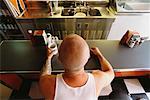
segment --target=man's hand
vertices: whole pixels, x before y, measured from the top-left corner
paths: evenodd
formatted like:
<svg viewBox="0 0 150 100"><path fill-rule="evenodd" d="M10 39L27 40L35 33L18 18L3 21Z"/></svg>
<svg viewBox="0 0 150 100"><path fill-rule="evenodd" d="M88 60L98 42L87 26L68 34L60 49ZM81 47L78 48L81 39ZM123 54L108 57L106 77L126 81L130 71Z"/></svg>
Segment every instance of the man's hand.
<svg viewBox="0 0 150 100"><path fill-rule="evenodd" d="M99 49L96 47L92 48L91 49L92 53L98 57L103 58L103 56Z"/></svg>
<svg viewBox="0 0 150 100"><path fill-rule="evenodd" d="M48 48L47 53L48 59L51 59L53 57L54 53L55 52L51 50L53 49Z"/></svg>
<svg viewBox="0 0 150 100"><path fill-rule="evenodd" d="M53 52L50 48L48 48L47 53L47 58L46 62L43 67L41 71L41 76L48 75L52 74L51 73L51 58L52 58L54 54L54 50Z"/></svg>

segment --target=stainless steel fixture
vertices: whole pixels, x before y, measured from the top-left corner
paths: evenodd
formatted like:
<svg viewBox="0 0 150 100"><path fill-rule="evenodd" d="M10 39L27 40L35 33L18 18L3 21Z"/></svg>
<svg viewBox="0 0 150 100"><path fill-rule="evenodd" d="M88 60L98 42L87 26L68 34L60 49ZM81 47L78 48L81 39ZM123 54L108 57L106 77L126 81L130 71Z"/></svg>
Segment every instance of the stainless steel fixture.
<svg viewBox="0 0 150 100"><path fill-rule="evenodd" d="M150 13L150 0L130 0L132 1L128 0L119 0L116 2L117 6L117 12L131 12L146 13Z"/></svg>

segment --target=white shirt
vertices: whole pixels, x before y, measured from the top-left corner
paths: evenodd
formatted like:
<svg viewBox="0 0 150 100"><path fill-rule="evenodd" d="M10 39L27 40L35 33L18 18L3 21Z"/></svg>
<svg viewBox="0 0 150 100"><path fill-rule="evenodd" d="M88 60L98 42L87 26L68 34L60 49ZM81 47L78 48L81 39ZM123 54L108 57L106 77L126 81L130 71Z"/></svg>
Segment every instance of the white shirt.
<svg viewBox="0 0 150 100"><path fill-rule="evenodd" d="M99 98L96 95L96 86L94 76L92 74L88 73L88 79L85 85L82 85L84 86L74 88L68 85L67 84L64 80L62 76L62 74L58 74L56 78L56 82L55 95L54 100L96 100Z"/></svg>

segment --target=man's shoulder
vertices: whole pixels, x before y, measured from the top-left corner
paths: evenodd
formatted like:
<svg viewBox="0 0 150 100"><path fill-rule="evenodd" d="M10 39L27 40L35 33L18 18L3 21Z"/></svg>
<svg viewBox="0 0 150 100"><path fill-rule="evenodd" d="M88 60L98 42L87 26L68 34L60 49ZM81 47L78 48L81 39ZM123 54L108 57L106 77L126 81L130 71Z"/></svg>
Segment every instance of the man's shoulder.
<svg viewBox="0 0 150 100"><path fill-rule="evenodd" d="M48 88L51 90L54 90L56 83L56 75L43 75L45 76L40 76L39 84L42 89L45 90Z"/></svg>
<svg viewBox="0 0 150 100"><path fill-rule="evenodd" d="M108 73L107 75L105 72L104 72L100 70L94 70L92 73L95 79L96 83L101 84L105 84L109 79Z"/></svg>
<svg viewBox="0 0 150 100"><path fill-rule="evenodd" d="M42 75L44 76L40 76L39 84L40 88L41 91L45 98L50 98L54 98L55 91L56 79L56 75ZM53 99L49 99L51 100Z"/></svg>
<svg viewBox="0 0 150 100"><path fill-rule="evenodd" d="M95 70L97 71L93 71L93 73L92 73L94 77L97 84L101 84L101 87L104 87L110 84L113 79L113 77L109 74L107 73L109 72L105 72L100 70Z"/></svg>
<svg viewBox="0 0 150 100"><path fill-rule="evenodd" d="M104 77L105 76L105 72L104 72L100 70L93 70L92 73L93 76L96 77Z"/></svg>
<svg viewBox="0 0 150 100"><path fill-rule="evenodd" d="M41 82L45 81L50 82L50 81L54 81L55 82L57 75L42 75L44 76L40 76L40 81L43 81Z"/></svg>

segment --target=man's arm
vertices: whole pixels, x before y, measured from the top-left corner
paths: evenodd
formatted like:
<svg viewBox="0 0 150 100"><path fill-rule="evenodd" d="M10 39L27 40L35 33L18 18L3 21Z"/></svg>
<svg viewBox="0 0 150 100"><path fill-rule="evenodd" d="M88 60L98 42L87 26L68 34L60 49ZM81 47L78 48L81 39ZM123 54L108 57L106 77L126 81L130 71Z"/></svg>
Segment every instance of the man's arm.
<svg viewBox="0 0 150 100"><path fill-rule="evenodd" d="M111 82L114 78L114 73L113 69L111 65L103 55L99 55L97 56L101 65L101 69L103 73L104 71L103 75L106 77L106 81L105 86L111 83ZM100 70L100 72L101 72L101 71Z"/></svg>
<svg viewBox="0 0 150 100"><path fill-rule="evenodd" d="M41 76L47 75L51 75L51 58L49 58L46 60L46 64L45 65L44 64L42 69L41 72Z"/></svg>
<svg viewBox="0 0 150 100"><path fill-rule="evenodd" d="M41 92L45 98L45 99L52 100L53 100L55 91L55 80L56 82L55 76L51 75L51 70L52 72L51 67L51 60L54 54L52 50L51 52L51 49L48 49L48 54L47 52L48 56L46 62L43 66L43 69L42 67L39 83L39 85Z"/></svg>
<svg viewBox="0 0 150 100"><path fill-rule="evenodd" d="M96 80L97 86L99 89L97 91L98 94L104 86L105 87L111 83L111 82L114 78L114 73L113 69L111 65L107 60L102 54L97 47L95 48L93 48L90 50L94 53L93 54L97 56L101 65L101 69L103 70L99 70L93 71L93 74Z"/></svg>
<svg viewBox="0 0 150 100"><path fill-rule="evenodd" d="M51 75L52 68L51 67L51 60L53 56L53 51L50 50L52 49L48 49L48 56L46 62L43 66L42 70L41 71L41 76L47 75Z"/></svg>

